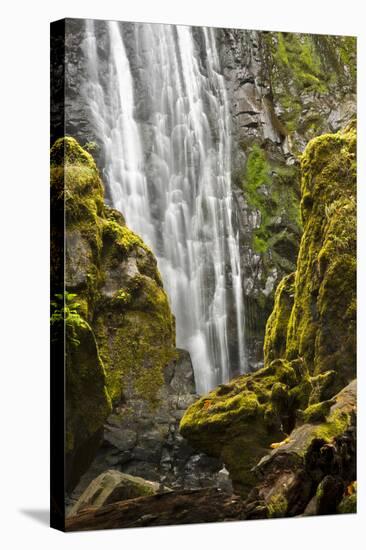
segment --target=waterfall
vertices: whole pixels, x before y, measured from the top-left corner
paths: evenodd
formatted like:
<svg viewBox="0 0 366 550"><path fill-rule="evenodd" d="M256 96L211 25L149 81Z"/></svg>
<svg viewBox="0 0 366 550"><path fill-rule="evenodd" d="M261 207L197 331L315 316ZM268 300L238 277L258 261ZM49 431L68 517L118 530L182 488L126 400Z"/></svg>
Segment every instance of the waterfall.
<svg viewBox="0 0 366 550"><path fill-rule="evenodd" d="M88 20L83 45L87 66L87 76L83 89L83 97L89 108L96 138L103 148L103 175L112 204L124 214L128 225L145 240L155 253L176 321L177 345L190 351L198 392L203 393L247 369L244 339L244 312L238 229L235 220L236 213L231 190L231 156L230 115L224 79L221 74L214 29L181 26L108 22L102 27L103 39L107 44L102 54L96 40L96 26L103 22Z"/></svg>

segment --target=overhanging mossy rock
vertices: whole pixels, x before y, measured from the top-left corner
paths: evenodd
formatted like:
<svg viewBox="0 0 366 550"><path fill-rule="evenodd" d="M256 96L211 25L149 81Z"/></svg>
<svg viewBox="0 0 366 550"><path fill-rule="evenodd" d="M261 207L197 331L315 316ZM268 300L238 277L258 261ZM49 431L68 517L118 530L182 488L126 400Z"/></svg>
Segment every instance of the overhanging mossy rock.
<svg viewBox="0 0 366 550"><path fill-rule="evenodd" d="M72 490L82 474L90 464L102 439L104 422L112 410L111 401L107 391L104 367L100 357L94 335L88 323L80 319L78 323L73 327L73 341L66 340L66 388L65 392L66 416L66 490Z"/></svg>
<svg viewBox="0 0 366 550"><path fill-rule="evenodd" d="M103 186L93 157L70 136L56 141L51 150L51 187L56 207L65 204L66 216L66 261L65 274L67 291L77 294L81 313L93 329L106 373L106 385L113 404L133 394L144 397L154 405L158 388L163 382L164 367L175 357L175 324L154 255L141 238L128 228L121 213L105 205Z"/></svg>

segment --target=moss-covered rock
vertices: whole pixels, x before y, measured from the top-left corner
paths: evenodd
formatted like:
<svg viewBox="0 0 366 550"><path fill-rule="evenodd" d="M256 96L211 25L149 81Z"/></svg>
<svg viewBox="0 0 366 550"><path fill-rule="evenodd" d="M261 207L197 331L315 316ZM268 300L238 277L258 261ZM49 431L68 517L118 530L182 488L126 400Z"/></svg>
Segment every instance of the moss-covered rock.
<svg viewBox="0 0 366 550"><path fill-rule="evenodd" d="M94 335L88 323L80 318L72 329L73 338L66 338L66 370L65 374L66 386L65 393L66 415L65 419L66 425L65 451L66 457L66 490L73 488L81 475L90 464L102 438L104 422L112 410L111 401L106 388L105 371L98 350Z"/></svg>
<svg viewBox="0 0 366 550"><path fill-rule="evenodd" d="M311 384L303 374L298 365L279 360L272 363L269 367L261 369L252 374L241 376L226 385L222 385L193 404L187 411L180 424L181 434L185 437L197 448L209 454L221 458L227 467L235 489L245 494L255 481L251 470L272 442L285 438L286 434L293 426L296 410L301 407L304 396L308 396L311 390Z"/></svg>
<svg viewBox="0 0 366 550"><path fill-rule="evenodd" d="M261 517L286 517L300 515L347 513L340 511L353 503L348 501L348 495L353 494L354 489L355 461L356 457L355 438L356 382L354 381L336 395L331 406L323 410L322 421L317 417L294 429L286 440L275 446L269 454L263 457L254 470L257 478L256 486L248 496L245 504L246 518ZM341 503L343 493L344 497Z"/></svg>
<svg viewBox="0 0 366 550"><path fill-rule="evenodd" d="M345 132L316 138L308 145L302 160L302 214L304 229L297 264L297 271L284 279L277 289L274 309L267 323L264 351L265 367L251 374L239 377L227 385L219 387L190 407L181 421L181 433L196 447L221 458L228 468L235 488L245 493L253 482L252 468L266 447L277 438L280 443L274 443L273 448L282 447L282 441L290 440L297 423L305 450L310 443L308 437L328 440L342 433L349 426L350 412L341 412L330 398L355 377L355 141L355 130L351 127ZM271 514L275 517L277 508L273 502Z"/></svg>
<svg viewBox="0 0 366 550"><path fill-rule="evenodd" d="M337 374L328 392L328 396L337 391L355 376L356 296L356 206L355 202L356 184L356 135L353 127L342 133L325 135L313 140L306 149L302 159L302 213L304 232L301 243L296 272L294 304L289 321L287 337L286 352L287 359L302 358L311 374L320 374L332 370Z"/></svg>
<svg viewBox="0 0 366 550"><path fill-rule="evenodd" d="M68 515L72 516L87 508L91 507L96 508L116 502L132 499L145 496L150 496L159 492L160 487L159 483L149 481L139 477L129 475L116 470L107 470L91 481L70 511Z"/></svg>
<svg viewBox="0 0 366 550"><path fill-rule="evenodd" d="M123 394L138 393L153 402L158 388L163 380L163 369L175 355L175 325L166 294L163 288L155 257L139 236L134 233L126 226L123 216L118 212L104 205L104 193L98 170L92 156L79 145L75 139L68 137L56 141L51 150L51 179L53 188L59 191L59 199L65 201L66 219L66 290L77 293L82 313L94 331L106 372L106 380L108 391L114 404L122 399Z"/></svg>
<svg viewBox="0 0 366 550"><path fill-rule="evenodd" d="M275 294L275 298L273 310L267 321L264 344L264 363L267 367L274 359L285 356L286 349L288 322L292 310L294 299L294 288L295 274L293 273L284 278L278 286Z"/></svg>
<svg viewBox="0 0 366 550"><path fill-rule="evenodd" d="M121 213L104 205L104 189L94 159L72 137L66 137L56 141L51 150L51 193L53 210L61 215L60 224L53 230L61 234L54 235L53 242L62 237L63 214L65 210L65 291L77 296L79 322L71 340L67 337L66 374L66 433L68 489L72 488L88 466L99 444L103 425L113 405L135 393L154 405L158 390L163 381L164 368L175 355L175 324L154 256L142 239L128 228ZM60 291L63 294L63 281L59 281ZM64 259L56 257L58 263Z"/></svg>

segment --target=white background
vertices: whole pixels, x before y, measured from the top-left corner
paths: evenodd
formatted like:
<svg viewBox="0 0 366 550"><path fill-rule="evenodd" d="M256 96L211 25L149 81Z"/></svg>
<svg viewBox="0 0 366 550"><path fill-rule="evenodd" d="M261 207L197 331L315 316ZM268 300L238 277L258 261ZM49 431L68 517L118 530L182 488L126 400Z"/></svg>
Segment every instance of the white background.
<svg viewBox="0 0 366 550"><path fill-rule="evenodd" d="M0 221L1 227L0 310L0 543L2 548L72 549L94 549L103 547L176 549L259 548L307 550L361 548L366 545L365 466L365 352L365 165L366 47L365 24L361 0L252 1L215 0L133 0L129 2L105 0L24 1L10 0L1 6L0 125ZM359 411L359 513L355 516L338 516L319 518L262 521L209 525L63 534L48 528L49 446L48 256L49 208L48 202L49 106L49 22L64 17L81 17L205 25L275 30L358 35L359 57L359 196Z"/></svg>

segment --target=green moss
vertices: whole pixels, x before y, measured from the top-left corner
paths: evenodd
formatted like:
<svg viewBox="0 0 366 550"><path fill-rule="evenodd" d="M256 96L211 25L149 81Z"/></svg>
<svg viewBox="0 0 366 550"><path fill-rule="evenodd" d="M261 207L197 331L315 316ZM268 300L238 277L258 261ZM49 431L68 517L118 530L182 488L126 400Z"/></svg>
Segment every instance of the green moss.
<svg viewBox="0 0 366 550"><path fill-rule="evenodd" d="M355 330L356 212L355 206L356 176L355 156L356 138L355 131L350 127L346 132L322 136L311 141L305 151L302 160L302 192L307 201L302 203L302 212L304 232L301 242L296 275L294 305L290 317L287 338L287 357L291 359L298 356L303 357L310 372L316 374L332 370L337 374L334 384L333 394L355 376ZM344 330L345 323L348 329Z"/></svg>
<svg viewBox="0 0 366 550"><path fill-rule="evenodd" d="M267 321L265 333L264 346L264 363L266 367L275 359L285 355L286 347L288 323L293 306L295 273L292 273L284 278L278 286L275 295L273 310Z"/></svg>
<svg viewBox="0 0 366 550"><path fill-rule="evenodd" d="M314 435L317 439L322 439L329 442L336 437L342 434L347 429L350 424L350 414L345 411L335 409L326 420L326 422L318 426Z"/></svg>
<svg viewBox="0 0 366 550"><path fill-rule="evenodd" d="M158 391L163 381L163 371L165 367L175 356L174 346L175 342L174 320L171 314L166 293L156 282L145 276L137 276L132 280L128 289L121 289L116 297L112 298L113 305L121 304L122 309L111 310L110 302L105 302L99 312L95 321L97 339L100 343L100 347L107 374L107 384L112 400L116 403L121 399L124 392L129 392L144 398L155 405ZM124 297L118 300L118 295Z"/></svg>
<svg viewBox="0 0 366 550"><path fill-rule="evenodd" d="M299 231L300 220L299 215L299 199L297 193L297 168L279 165L273 161L270 162L265 151L255 143L248 155L244 174L241 179L242 189L250 207L257 210L260 216L260 226L254 230L252 245L254 251L262 255L281 245L278 243L293 239L292 235L285 230L274 230L275 219L281 218L286 219L288 227L294 227L295 233ZM295 256L297 249L297 239L295 238L293 245L295 249Z"/></svg>
<svg viewBox="0 0 366 550"><path fill-rule="evenodd" d="M354 494L344 496L339 505L338 504L337 512L340 514L346 514L357 513L357 492L352 493Z"/></svg>
<svg viewBox="0 0 366 550"><path fill-rule="evenodd" d="M268 518L276 518L285 517L287 512L288 504L286 497L282 493L278 493L273 495L269 501L267 505L268 513Z"/></svg>
<svg viewBox="0 0 366 550"><path fill-rule="evenodd" d="M103 224L103 237L112 241L114 245L120 248L122 254L127 255L135 248L138 247L150 252L149 248L146 245L142 240L142 239L126 226L122 226L117 222L111 219L110 219Z"/></svg>
<svg viewBox="0 0 366 550"><path fill-rule="evenodd" d="M302 415L302 419L304 423L309 423L320 422L324 421L329 413L330 407L336 402L333 400L322 401L322 402L310 405L304 410Z"/></svg>
<svg viewBox="0 0 366 550"><path fill-rule="evenodd" d="M257 203L257 191L259 187L268 183L270 178L269 168L270 169L264 150L260 148L257 144L255 144L249 154L246 165L246 172L245 177L247 184L247 192L253 204Z"/></svg>
<svg viewBox="0 0 366 550"><path fill-rule="evenodd" d="M352 37L309 35L293 33L270 32L261 34L262 45L264 56L264 65L268 70L274 102L282 106L281 120L290 134L300 131L309 138L322 132L322 121L310 113L303 119L304 125L300 128L299 124L300 118L304 113L302 96L312 94L315 98L347 91L355 92L356 86L356 40Z"/></svg>
<svg viewBox="0 0 366 550"><path fill-rule="evenodd" d="M135 393L155 405L159 388L163 382L163 369L175 356L175 324L157 267L156 259L141 238L128 228L121 213L104 205L103 186L93 157L79 145L75 139L68 137L56 141L51 150L51 184L56 202L61 210L65 203L67 240L66 255L66 280L68 288L77 291L81 310L95 332L101 357L106 371L106 384L114 405L118 403L125 393ZM133 266L130 273L126 262Z"/></svg>

